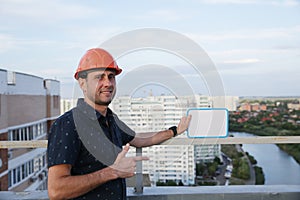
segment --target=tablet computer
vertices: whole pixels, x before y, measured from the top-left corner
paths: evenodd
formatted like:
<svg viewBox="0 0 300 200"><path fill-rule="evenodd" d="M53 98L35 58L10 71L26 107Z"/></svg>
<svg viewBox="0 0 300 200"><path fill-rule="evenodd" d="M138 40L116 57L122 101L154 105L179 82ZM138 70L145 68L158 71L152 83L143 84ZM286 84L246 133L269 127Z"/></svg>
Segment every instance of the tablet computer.
<svg viewBox="0 0 300 200"><path fill-rule="evenodd" d="M187 110L187 115L191 115L192 116L187 132L188 137L193 138L220 138L227 137L228 135L228 110L225 108L192 108Z"/></svg>

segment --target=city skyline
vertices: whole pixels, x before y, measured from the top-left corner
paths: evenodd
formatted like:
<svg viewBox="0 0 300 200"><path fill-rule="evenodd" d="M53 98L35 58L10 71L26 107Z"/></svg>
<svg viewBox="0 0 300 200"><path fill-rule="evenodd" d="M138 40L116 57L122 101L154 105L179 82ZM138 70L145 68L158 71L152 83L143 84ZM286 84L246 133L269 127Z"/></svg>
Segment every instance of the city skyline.
<svg viewBox="0 0 300 200"><path fill-rule="evenodd" d="M88 3L79 1L61 1L41 2L34 0L25 2L1 0L0 20L2 25L0 29L0 68L13 71L31 74L42 77L59 80L61 84L61 96L70 98L74 96L74 88L76 84L73 75L80 58L87 49L98 46L116 36L138 29L153 28L175 32L186 37L201 47L214 64L222 82L225 95L236 96L299 96L300 87L297 83L300 72L300 55L299 37L300 29L299 14L300 2L295 0L278 1L274 0L265 1L251 0L244 1L236 0L223 0L209 1L203 0L179 1L161 1L143 2L136 1L124 2L120 1L108 2L93 1ZM188 61L163 49L145 49L125 53L123 57L118 58L117 62L124 71L117 81L121 81L130 71L137 70L146 65L163 66L181 75L191 87L194 93L209 94L205 80L194 76L195 74ZM172 84L170 80L168 84L164 84L165 89L170 92ZM157 76L161 74L154 72L143 76ZM142 86L135 86L139 89L143 90ZM163 74L162 79L168 75Z"/></svg>

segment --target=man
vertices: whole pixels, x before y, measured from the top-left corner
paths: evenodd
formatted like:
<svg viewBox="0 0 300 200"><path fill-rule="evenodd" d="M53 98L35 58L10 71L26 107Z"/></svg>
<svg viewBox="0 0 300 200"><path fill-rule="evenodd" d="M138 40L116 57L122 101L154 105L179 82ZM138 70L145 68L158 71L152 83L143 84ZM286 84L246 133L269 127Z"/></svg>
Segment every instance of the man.
<svg viewBox="0 0 300 200"><path fill-rule="evenodd" d="M157 133L140 134L136 133L124 124L108 107L114 97L116 90L116 83L115 76L121 73L122 71L108 52L99 48L95 48L87 51L80 61L78 68L74 76L83 92L85 99L79 99L77 107L67 112L57 119L51 128L48 140L48 192L50 199L101 199L126 200L126 191L125 178L134 176L137 161L147 160L149 158L141 156L131 157L125 157L131 145L137 147L145 147L160 143L184 132L188 127L190 121L190 117L183 117L177 126Z"/></svg>

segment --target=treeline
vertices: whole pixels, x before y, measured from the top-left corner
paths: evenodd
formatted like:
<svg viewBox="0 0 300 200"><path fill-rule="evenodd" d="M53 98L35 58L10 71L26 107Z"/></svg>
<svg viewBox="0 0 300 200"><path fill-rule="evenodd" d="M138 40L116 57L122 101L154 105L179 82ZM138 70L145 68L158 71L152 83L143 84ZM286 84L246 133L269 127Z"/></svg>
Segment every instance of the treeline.
<svg viewBox="0 0 300 200"><path fill-rule="evenodd" d="M234 144L225 144L227 145L222 145L222 152L224 153L232 159L233 168L232 175L233 177L244 180L245 181L250 179L250 167L248 162L247 160L248 158L250 162L253 167L254 165L255 174L255 179L256 177L255 183L256 185L263 184L264 184L265 180L264 174L262 168L258 166L255 166L257 163L256 159L251 155L247 152L244 154L243 152L239 152ZM241 182L237 182L237 184L241 184Z"/></svg>
<svg viewBox="0 0 300 200"><path fill-rule="evenodd" d="M295 134L292 132L285 130L279 130L275 128L271 127L267 127L249 124L240 125L236 125L236 124L231 122L230 126L229 131L236 132L245 132L261 136L287 136L300 135L299 133ZM276 144L278 147L290 155L300 164L300 144Z"/></svg>
<svg viewBox="0 0 300 200"><path fill-rule="evenodd" d="M235 112L230 114L229 127L229 131L238 132L246 132L257 135L262 136L300 136L300 125L295 123L291 123L290 116L300 116L299 111L296 112L294 111L290 113L288 112L278 112L277 115L274 115L274 112L268 111L262 111L256 114L249 112L244 111L239 113ZM279 148L286 152L290 155L300 164L300 144L278 144ZM245 121L239 121L239 119L243 119Z"/></svg>

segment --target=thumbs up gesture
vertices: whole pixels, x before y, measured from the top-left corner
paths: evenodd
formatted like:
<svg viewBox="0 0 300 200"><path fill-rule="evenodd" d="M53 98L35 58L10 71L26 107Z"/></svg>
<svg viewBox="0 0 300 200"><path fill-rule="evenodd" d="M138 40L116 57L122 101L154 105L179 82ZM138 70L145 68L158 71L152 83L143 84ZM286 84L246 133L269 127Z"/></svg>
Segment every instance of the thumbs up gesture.
<svg viewBox="0 0 300 200"><path fill-rule="evenodd" d="M126 157L127 152L129 151L130 146L131 145L127 144L126 145L123 149L118 155L114 163L111 167L111 168L115 170L115 172L119 178L128 178L134 176L136 169L136 165L137 161L148 160L149 160L149 158L144 156Z"/></svg>

